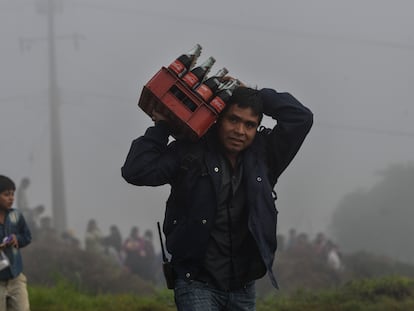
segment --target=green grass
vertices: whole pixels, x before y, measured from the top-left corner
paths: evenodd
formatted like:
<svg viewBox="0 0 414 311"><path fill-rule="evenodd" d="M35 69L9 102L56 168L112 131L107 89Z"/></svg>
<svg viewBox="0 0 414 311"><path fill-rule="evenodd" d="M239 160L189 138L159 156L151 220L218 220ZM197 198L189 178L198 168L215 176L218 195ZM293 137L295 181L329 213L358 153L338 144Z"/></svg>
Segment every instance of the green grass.
<svg viewBox="0 0 414 311"><path fill-rule="evenodd" d="M173 299L172 291L166 290L161 290L152 296L143 296L128 294L104 294L92 295L80 292L73 286L67 282L60 280L57 286L50 288L34 286L29 286L29 292L31 307L31 311L120 311L118 310L127 311L168 311L175 310Z"/></svg>
<svg viewBox="0 0 414 311"><path fill-rule="evenodd" d="M299 290L288 296L282 296L275 295L269 296L258 303L258 310L263 311L277 310L280 311L347 311L387 311L389 310L400 311L414 310L414 280L401 277L385 277L377 279L363 279L350 282L343 286L335 289L329 289L317 291L303 290Z"/></svg>
<svg viewBox="0 0 414 311"><path fill-rule="evenodd" d="M292 294L286 295L279 291L260 299L257 304L257 311L379 311L399 311L414 310L414 279L394 276L375 279L365 279L352 281L338 288L314 291L306 290L298 290ZM165 289L157 291L155 295L143 296L129 294L121 295L106 294L90 295L81 292L69 283L61 280L56 287L50 288L33 286L29 287L29 292L32 311L158 311L168 311L175 310L172 291Z"/></svg>

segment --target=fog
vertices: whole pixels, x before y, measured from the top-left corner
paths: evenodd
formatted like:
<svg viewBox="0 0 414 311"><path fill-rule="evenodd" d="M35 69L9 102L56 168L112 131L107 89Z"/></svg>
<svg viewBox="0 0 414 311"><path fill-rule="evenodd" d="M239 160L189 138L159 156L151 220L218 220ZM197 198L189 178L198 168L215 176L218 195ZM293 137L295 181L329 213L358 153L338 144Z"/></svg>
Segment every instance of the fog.
<svg viewBox="0 0 414 311"><path fill-rule="evenodd" d="M300 151L277 185L280 232L287 232L291 226L314 235L317 231L328 231L332 213L343 196L359 188L369 188L379 180L378 172L392 164L412 161L414 152L413 92L414 80L414 4L408 0L353 0L343 1L321 0L308 1L302 0L213 1L203 2L187 1L70 0L59 2L55 14L56 83L59 87L61 138L68 225L82 240L88 219L95 218L103 232L107 233L111 224L118 224L125 236L133 225L154 230L156 221L162 221L168 187L153 188L128 185L121 177L120 170L132 140L142 134L153 122L136 104L143 86L157 71L197 43L203 45L202 60L211 55L217 59L212 72L225 65L233 76L252 86L267 87L290 92L314 112L315 120L314 126ZM31 179L28 197L31 205L45 204L47 216L51 214L50 130L48 97L49 79L49 63L47 41L47 20L40 1L16 0L0 0L0 173L11 177L18 183L24 176ZM273 126L271 120L264 119L265 126Z"/></svg>

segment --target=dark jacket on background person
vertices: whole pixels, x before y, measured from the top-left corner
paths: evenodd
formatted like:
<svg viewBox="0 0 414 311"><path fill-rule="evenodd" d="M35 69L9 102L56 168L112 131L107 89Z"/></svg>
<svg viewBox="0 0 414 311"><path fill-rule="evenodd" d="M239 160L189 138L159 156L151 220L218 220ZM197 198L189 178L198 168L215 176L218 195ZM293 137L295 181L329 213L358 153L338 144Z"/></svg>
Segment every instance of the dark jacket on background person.
<svg viewBox="0 0 414 311"><path fill-rule="evenodd" d="M178 140L168 143L171 132L167 124L162 121L147 129L145 135L134 140L122 170L123 179L132 184L142 186L157 186L167 184L171 184L171 192L167 202L163 230L166 236L167 250L171 253L173 266L178 278L187 279L196 279L202 265L211 231L214 225L222 174L219 157L220 149L214 125L199 141L194 143ZM277 283L272 271L274 256L277 246L276 238L277 212L273 190L278 178L293 159L303 142L313 123L313 114L289 93L278 93L271 89L263 89L258 92L263 102L263 112L278 122L273 129L262 129L258 131L252 144L242 153L243 181L246 196L245 203L248 210L248 228L256 244L273 285L277 287Z"/></svg>
<svg viewBox="0 0 414 311"><path fill-rule="evenodd" d="M0 271L0 280L5 281L12 279L18 276L23 270L23 264L22 257L20 252L20 248L24 247L30 244L32 238L30 230L21 212L15 209L12 209L7 212L4 223L1 227L3 227L3 230L0 230L0 241L3 241L4 238L10 236L11 234L15 234L18 241L19 248L14 247L10 246L6 247L3 251L8 258L10 262L10 266Z"/></svg>

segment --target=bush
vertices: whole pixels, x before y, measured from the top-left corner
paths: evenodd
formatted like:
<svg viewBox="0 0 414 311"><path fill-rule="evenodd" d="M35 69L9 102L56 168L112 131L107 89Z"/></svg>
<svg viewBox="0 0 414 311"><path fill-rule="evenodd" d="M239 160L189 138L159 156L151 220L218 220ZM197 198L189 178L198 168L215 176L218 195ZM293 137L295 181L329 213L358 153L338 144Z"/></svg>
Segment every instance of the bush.
<svg viewBox="0 0 414 311"><path fill-rule="evenodd" d="M59 244L49 245L36 242L24 249L24 269L30 284L40 285L49 287L54 286L62 279L66 280L78 289L87 292L94 294L103 293L138 293L142 295L149 295L155 292L154 286L135 275L129 273L111 261L108 257L84 251L80 249Z"/></svg>

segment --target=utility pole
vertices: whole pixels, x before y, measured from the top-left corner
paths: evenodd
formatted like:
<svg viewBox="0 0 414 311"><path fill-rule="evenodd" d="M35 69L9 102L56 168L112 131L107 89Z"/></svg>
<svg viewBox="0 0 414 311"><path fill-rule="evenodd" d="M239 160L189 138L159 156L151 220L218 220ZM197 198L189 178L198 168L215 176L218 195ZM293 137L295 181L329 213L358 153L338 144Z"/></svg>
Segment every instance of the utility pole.
<svg viewBox="0 0 414 311"><path fill-rule="evenodd" d="M54 226L58 233L61 233L67 230L66 207L66 202L64 186L64 175L62 151L61 140L60 109L60 100L59 91L57 83L56 62L54 23L55 5L56 1L52 0L47 0L47 36L48 48L49 70L49 90L48 95L50 115L50 133L51 179L51 184L52 210Z"/></svg>
<svg viewBox="0 0 414 311"><path fill-rule="evenodd" d="M76 50L82 36L77 34L62 36L56 36L54 31L55 17L55 13L62 10L62 0L37 0L36 7L38 13L46 15L47 19L47 38L20 38L20 47L22 51L29 50L33 42L42 40L47 41L48 53L48 76L49 84L48 93L50 128L50 158L51 164L50 168L51 172L51 196L53 225L57 232L61 233L67 230L66 203L64 181L64 174L63 159L61 141L60 108L60 97L57 79L56 42L57 39L72 39Z"/></svg>
<svg viewBox="0 0 414 311"><path fill-rule="evenodd" d="M61 140L60 113L60 98L57 80L57 73L55 44L56 38L54 30L54 20L55 14L58 9L62 9L62 0L38 0L36 4L37 11L41 14L47 15L47 38L23 39L20 40L20 45L23 51L29 48L32 42L40 40L46 40L48 49L48 75L49 85L48 92L50 137L51 185L51 197L53 225L57 232L61 233L67 230L66 207L66 202L64 186L64 175Z"/></svg>

